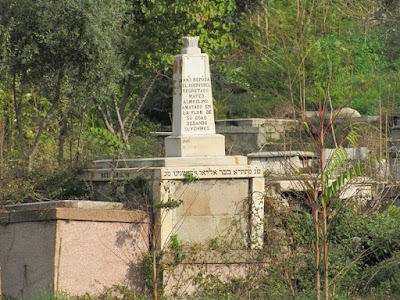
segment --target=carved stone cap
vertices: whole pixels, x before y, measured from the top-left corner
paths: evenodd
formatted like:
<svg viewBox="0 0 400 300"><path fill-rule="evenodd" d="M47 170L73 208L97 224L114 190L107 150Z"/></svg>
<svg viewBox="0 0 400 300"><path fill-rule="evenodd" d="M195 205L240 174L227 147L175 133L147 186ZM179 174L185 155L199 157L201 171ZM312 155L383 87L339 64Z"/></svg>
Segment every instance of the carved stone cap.
<svg viewBox="0 0 400 300"><path fill-rule="evenodd" d="M184 45L184 47L181 52L183 54L199 54L201 53L201 49L198 46L199 36L194 36L196 37L183 37Z"/></svg>

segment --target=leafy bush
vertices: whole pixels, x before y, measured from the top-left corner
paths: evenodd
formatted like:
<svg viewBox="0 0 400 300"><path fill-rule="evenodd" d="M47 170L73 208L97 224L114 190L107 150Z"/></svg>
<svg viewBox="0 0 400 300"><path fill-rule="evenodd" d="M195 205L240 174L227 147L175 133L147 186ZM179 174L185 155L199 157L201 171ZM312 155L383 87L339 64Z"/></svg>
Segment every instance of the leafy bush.
<svg viewBox="0 0 400 300"><path fill-rule="evenodd" d="M344 208L337 216L337 218L331 229L331 237L330 268L332 272L331 276L336 279L337 289L337 294L354 295L361 295L365 297L369 295L380 297L386 294L400 296L400 259L400 233L398 230L400 223L400 209L394 206L389 206L385 211L372 214L373 215L358 213L348 208Z"/></svg>
<svg viewBox="0 0 400 300"><path fill-rule="evenodd" d="M58 200L67 199L80 199L85 197L89 193L84 183L79 178L83 170L77 169L63 169L55 173L43 177L43 181L38 183L37 189L41 191L43 195L46 199Z"/></svg>
<svg viewBox="0 0 400 300"><path fill-rule="evenodd" d="M6 173L0 182L0 206L8 204L21 203L26 203L47 200L80 199L85 198L88 193L85 185L79 178L81 171L82 170L73 168L72 169L66 168L50 174L32 173Z"/></svg>

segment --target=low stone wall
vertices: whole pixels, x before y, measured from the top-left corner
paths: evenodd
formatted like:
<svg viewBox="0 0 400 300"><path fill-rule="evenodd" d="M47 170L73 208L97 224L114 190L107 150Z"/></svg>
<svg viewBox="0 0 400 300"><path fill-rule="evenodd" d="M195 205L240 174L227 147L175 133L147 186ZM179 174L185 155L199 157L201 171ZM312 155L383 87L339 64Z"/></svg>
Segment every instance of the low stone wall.
<svg viewBox="0 0 400 300"><path fill-rule="evenodd" d="M265 256L265 252L258 250L229 250L225 249L217 250L184 250L178 251L172 251L164 255L163 262L164 269L162 273L164 286L164 293L167 298L176 299L183 299L187 296L192 294L204 287L209 280L216 282L228 282L234 279L238 280L242 278L248 279L253 278L255 279L266 274L267 267L270 263L270 259ZM182 260L177 261L177 257L182 257Z"/></svg>

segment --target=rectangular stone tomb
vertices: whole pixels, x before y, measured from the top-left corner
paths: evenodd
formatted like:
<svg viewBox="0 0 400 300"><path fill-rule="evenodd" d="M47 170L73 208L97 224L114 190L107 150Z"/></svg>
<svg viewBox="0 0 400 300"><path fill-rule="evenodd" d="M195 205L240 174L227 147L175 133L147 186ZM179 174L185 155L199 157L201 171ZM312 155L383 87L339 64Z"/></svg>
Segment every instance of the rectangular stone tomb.
<svg viewBox="0 0 400 300"><path fill-rule="evenodd" d="M3 294L18 299L33 299L38 292L43 294L65 292L72 296L91 294L98 294L108 287L115 285L123 285L139 289L143 288L144 284L140 276L140 265L144 254L148 253L149 249L150 221L149 215L143 211L121 209L121 203L112 203L92 201L54 201L10 206L0 213L0 263L2 275L2 284Z"/></svg>

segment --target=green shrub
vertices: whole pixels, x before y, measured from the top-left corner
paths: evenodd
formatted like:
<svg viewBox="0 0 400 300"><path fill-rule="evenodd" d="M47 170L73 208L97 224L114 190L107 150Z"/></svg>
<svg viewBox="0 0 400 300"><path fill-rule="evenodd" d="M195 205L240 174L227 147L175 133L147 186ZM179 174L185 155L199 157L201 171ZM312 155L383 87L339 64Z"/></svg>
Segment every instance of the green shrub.
<svg viewBox="0 0 400 300"><path fill-rule="evenodd" d="M0 182L0 207L7 204L25 203L47 200L80 199L87 197L88 191L86 185L79 178L81 173L81 169L69 168L65 169L61 169L53 173L46 174L40 173L9 173L5 174Z"/></svg>

